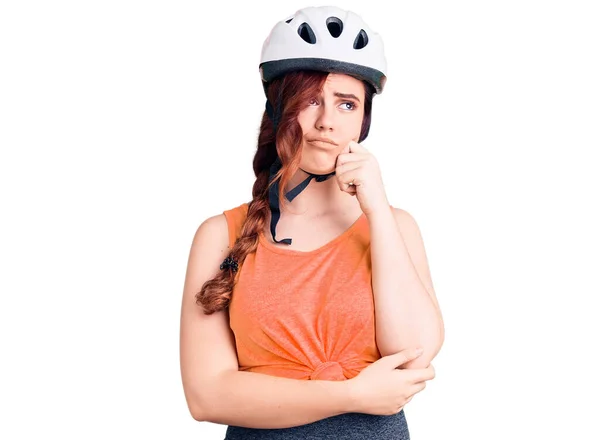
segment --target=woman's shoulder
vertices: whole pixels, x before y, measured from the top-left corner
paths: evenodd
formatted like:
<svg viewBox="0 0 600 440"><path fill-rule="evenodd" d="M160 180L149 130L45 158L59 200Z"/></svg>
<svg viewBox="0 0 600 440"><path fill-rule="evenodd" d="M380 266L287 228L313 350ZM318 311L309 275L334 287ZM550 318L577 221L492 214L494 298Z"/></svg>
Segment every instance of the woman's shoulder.
<svg viewBox="0 0 600 440"><path fill-rule="evenodd" d="M213 238L222 237L223 242L228 244L229 248L232 248L235 241L241 234L241 230L247 215L248 207L249 203L243 203L235 207L221 211L223 212L207 217L200 225L196 233L196 237L201 235L205 236L209 236Z"/></svg>
<svg viewBox="0 0 600 440"><path fill-rule="evenodd" d="M233 208L224 210L222 213L226 220L229 236L229 244L230 248L232 248L237 238L241 236L241 230L243 226L245 220L247 216L249 202L245 202Z"/></svg>
<svg viewBox="0 0 600 440"><path fill-rule="evenodd" d="M232 208L226 209L222 212L227 216L246 216L248 211L249 203L250 202L245 202L241 204Z"/></svg>

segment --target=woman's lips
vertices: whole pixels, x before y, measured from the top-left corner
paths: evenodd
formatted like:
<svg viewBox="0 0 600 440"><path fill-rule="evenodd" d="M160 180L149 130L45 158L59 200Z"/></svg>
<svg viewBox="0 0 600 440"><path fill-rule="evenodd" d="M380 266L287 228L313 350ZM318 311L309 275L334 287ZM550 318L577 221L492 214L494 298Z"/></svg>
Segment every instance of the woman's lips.
<svg viewBox="0 0 600 440"><path fill-rule="evenodd" d="M328 139L316 138L318 139L310 139L309 142L313 142L326 143L335 146L337 146L338 145L334 142Z"/></svg>

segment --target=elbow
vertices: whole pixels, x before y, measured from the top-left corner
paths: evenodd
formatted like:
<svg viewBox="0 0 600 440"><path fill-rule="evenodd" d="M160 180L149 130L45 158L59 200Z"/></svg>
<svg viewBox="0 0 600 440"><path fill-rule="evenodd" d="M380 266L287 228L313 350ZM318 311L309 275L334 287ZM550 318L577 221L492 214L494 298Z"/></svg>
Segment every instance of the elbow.
<svg viewBox="0 0 600 440"><path fill-rule="evenodd" d="M207 421L206 418L206 414L202 407L197 403L196 402L192 402L188 399L187 402L188 410L193 419L200 422Z"/></svg>
<svg viewBox="0 0 600 440"><path fill-rule="evenodd" d="M223 388L230 380L230 376L231 372L237 373L237 370L230 370L229 369L220 373L202 376L194 381L190 381L187 387L184 386L184 390L189 413L195 421L202 422L221 423L220 420L222 419L221 412L226 410L228 406L224 400L226 396L231 394L228 389L225 393Z"/></svg>
<svg viewBox="0 0 600 440"><path fill-rule="evenodd" d="M439 338L435 342L431 342L423 345L424 352L420 356L413 360L405 364L405 368L427 368L439 352L442 346L444 341L443 332Z"/></svg>
<svg viewBox="0 0 600 440"><path fill-rule="evenodd" d="M432 361L438 353L441 345L423 345L423 353L418 357L402 365L401 369L421 369L429 367Z"/></svg>
<svg viewBox="0 0 600 440"><path fill-rule="evenodd" d="M194 420L201 422L215 422L215 418L220 406L216 402L222 402L222 393L220 393L220 383L219 376L206 380L191 393L187 401L189 411Z"/></svg>
<svg viewBox="0 0 600 440"><path fill-rule="evenodd" d="M200 422L209 421L205 403L204 403L202 398L196 393L186 393L185 394L188 410L193 419Z"/></svg>
<svg viewBox="0 0 600 440"><path fill-rule="evenodd" d="M198 405L194 405L196 406L190 406L189 409L191 415L194 420L200 422L208 421L207 418L205 411Z"/></svg>
<svg viewBox="0 0 600 440"><path fill-rule="evenodd" d="M400 369L420 369L429 367L432 361L439 352L444 340L443 335L433 340L416 344L423 348L423 353L419 356L399 366ZM390 349L379 350L382 356L387 356L411 347L393 347Z"/></svg>
<svg viewBox="0 0 600 440"><path fill-rule="evenodd" d="M415 359L405 364L403 368L427 368L440 351L445 338L445 333L443 324L440 320L440 325L436 336L432 335L420 345L423 349L423 353Z"/></svg>

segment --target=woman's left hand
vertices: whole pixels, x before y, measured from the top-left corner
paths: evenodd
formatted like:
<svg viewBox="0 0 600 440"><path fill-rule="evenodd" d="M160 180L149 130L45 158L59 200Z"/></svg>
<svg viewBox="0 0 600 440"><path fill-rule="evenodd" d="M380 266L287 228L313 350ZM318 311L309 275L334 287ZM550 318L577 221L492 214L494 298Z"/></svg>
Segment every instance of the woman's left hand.
<svg viewBox="0 0 600 440"><path fill-rule="evenodd" d="M335 176L341 190L357 197L362 211L368 216L380 210L390 210L380 171L379 165L376 159L365 147L354 141L351 141L338 156L336 162Z"/></svg>

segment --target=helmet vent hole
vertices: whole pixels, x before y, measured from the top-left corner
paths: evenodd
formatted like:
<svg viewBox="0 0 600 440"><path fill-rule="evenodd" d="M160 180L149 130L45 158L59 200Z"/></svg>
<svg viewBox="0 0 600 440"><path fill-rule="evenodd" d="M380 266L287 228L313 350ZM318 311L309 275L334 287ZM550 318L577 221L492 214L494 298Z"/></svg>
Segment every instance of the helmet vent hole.
<svg viewBox="0 0 600 440"><path fill-rule="evenodd" d="M329 31L332 36L332 37L337 38L341 35L343 28L343 24L341 20L339 18L335 17L330 17L326 20L326 24Z"/></svg>
<svg viewBox="0 0 600 440"><path fill-rule="evenodd" d="M308 23L305 22L300 25L298 29L298 33L302 39L308 43L313 44L317 43L316 42L316 37L312 29L308 24Z"/></svg>
<svg viewBox="0 0 600 440"><path fill-rule="evenodd" d="M354 49L361 49L365 47L368 43L368 37L366 33L362 28L355 39L354 44L354 46L353 44Z"/></svg>
<svg viewBox="0 0 600 440"><path fill-rule="evenodd" d="M292 17L288 19L285 21L288 25L291 21L292 21L294 17Z"/></svg>

